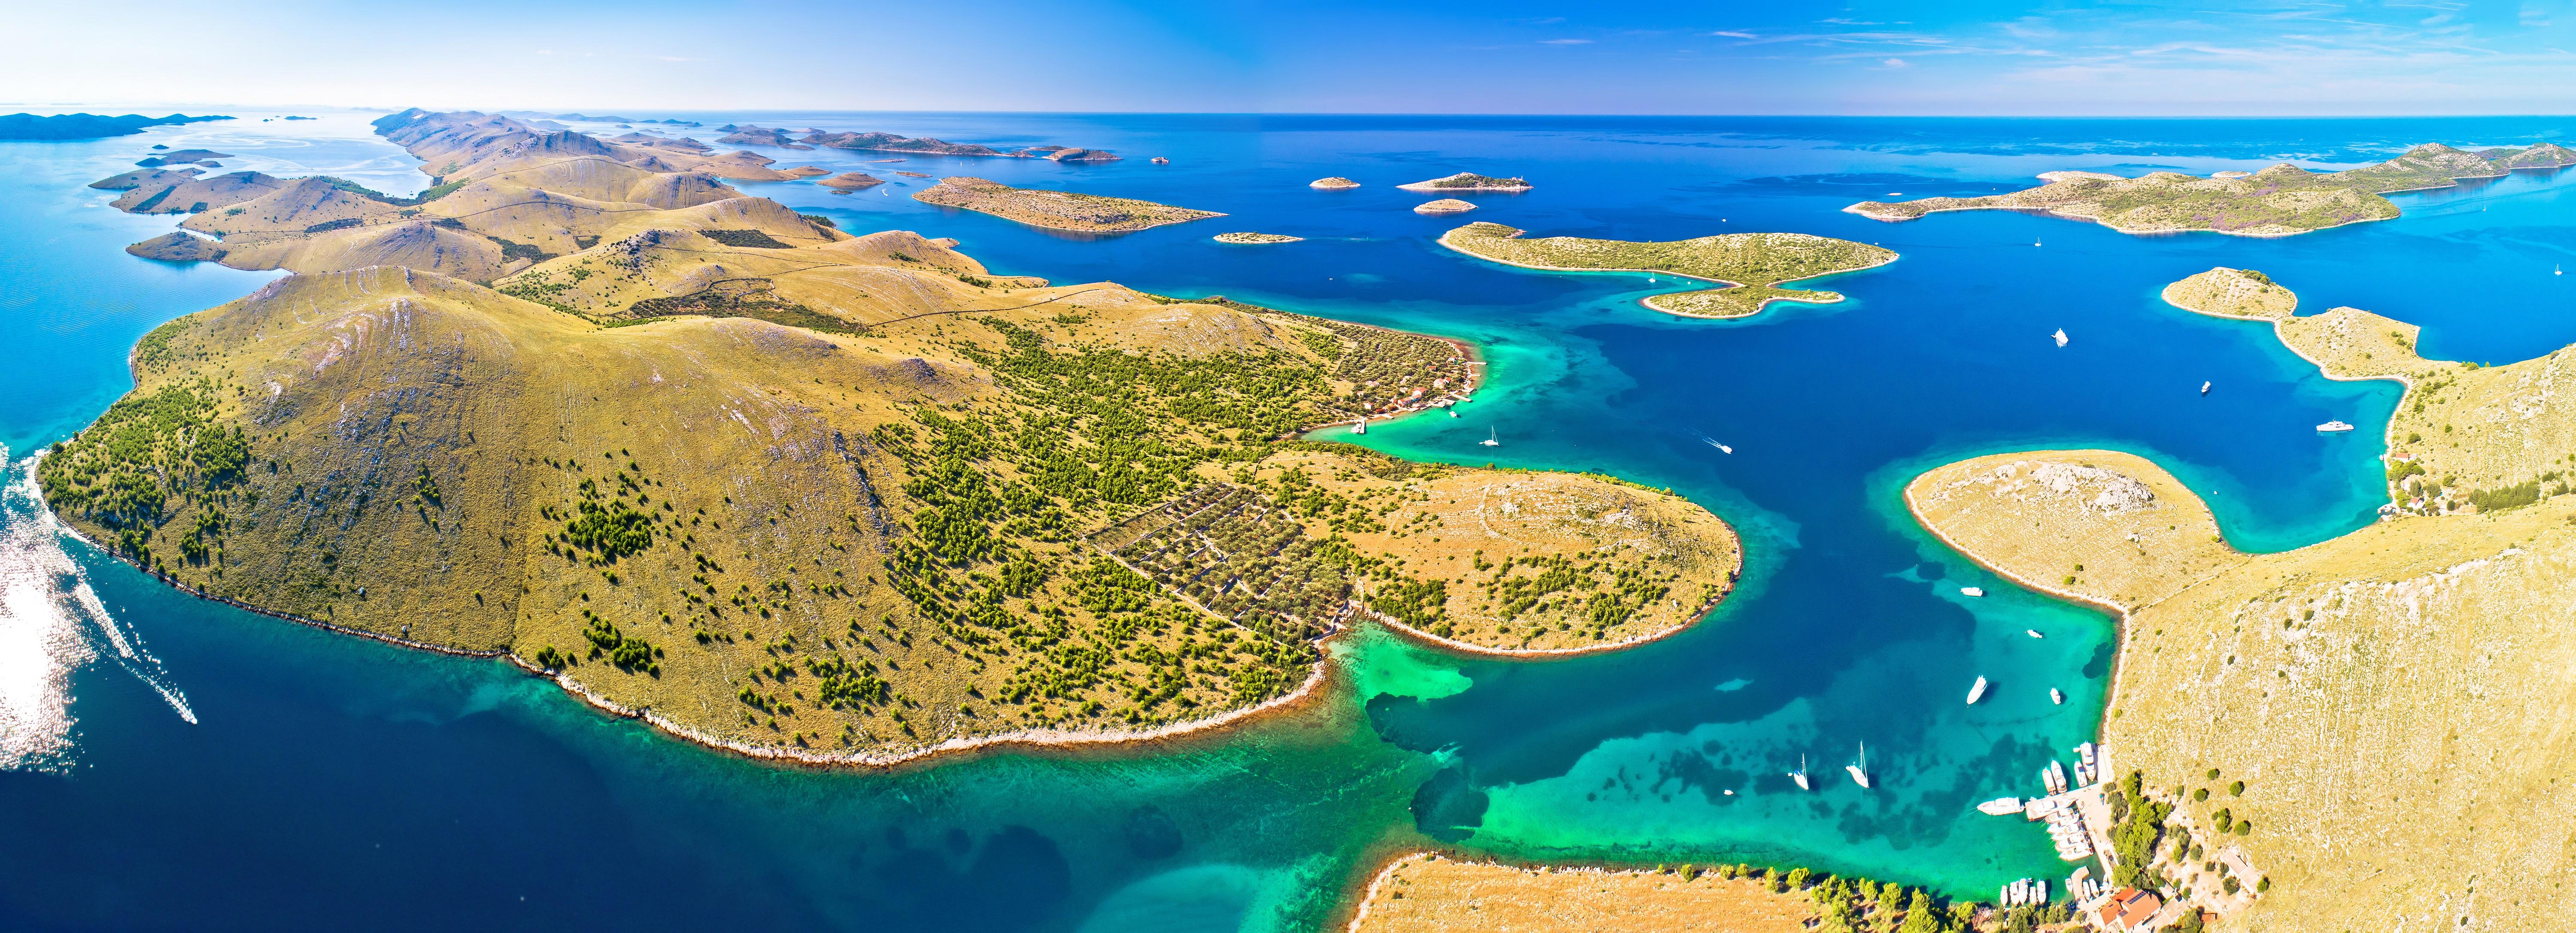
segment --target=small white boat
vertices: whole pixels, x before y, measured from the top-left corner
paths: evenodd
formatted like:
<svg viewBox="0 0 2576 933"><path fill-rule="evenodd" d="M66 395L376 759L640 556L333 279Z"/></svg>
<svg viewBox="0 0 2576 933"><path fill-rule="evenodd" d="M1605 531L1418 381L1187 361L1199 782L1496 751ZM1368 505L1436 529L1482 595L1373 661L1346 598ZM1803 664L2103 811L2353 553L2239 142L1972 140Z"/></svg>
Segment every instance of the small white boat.
<svg viewBox="0 0 2576 933"><path fill-rule="evenodd" d="M1980 812L1990 815L2007 815L2020 813L2023 809L2023 803L2019 797L2004 797L1981 803L1976 807Z"/></svg>
<svg viewBox="0 0 2576 933"><path fill-rule="evenodd" d="M2049 692L2052 700L2053 704L2062 705L2064 698L2062 692L2056 688L2051 688Z"/></svg>
<svg viewBox="0 0 2576 933"><path fill-rule="evenodd" d="M1456 418L1460 416L1456 413L1453 408L1448 411L1448 416L1452 418Z"/></svg>
<svg viewBox="0 0 2576 933"><path fill-rule="evenodd" d="M2065 331L2061 328L2052 335L2057 346L2062 347L2068 345L2069 339Z"/></svg>
<svg viewBox="0 0 2576 933"><path fill-rule="evenodd" d="M1959 591L1964 596L1975 598L1980 598L1986 595L1985 591L1979 587L1970 586L1968 587L1961 587Z"/></svg>
<svg viewBox="0 0 2576 933"><path fill-rule="evenodd" d="M1367 418L1360 418L1354 425L1350 431L1354 434L1363 435L1367 433Z"/></svg>
<svg viewBox="0 0 2576 933"><path fill-rule="evenodd" d="M1499 442L1494 433L1494 429L1489 427L1489 437L1486 441L1479 442L1482 446L1486 446L1490 447L1499 446Z"/></svg>
<svg viewBox="0 0 2576 933"><path fill-rule="evenodd" d="M1805 757L1802 752L1800 765L1797 770L1789 773L1789 775L1801 790L1811 790Z"/></svg>
<svg viewBox="0 0 2576 933"><path fill-rule="evenodd" d="M2316 430L2321 433L2333 433L2348 432L2355 429L2355 425L2339 420L2332 420L2317 426Z"/></svg>
<svg viewBox="0 0 2576 933"><path fill-rule="evenodd" d="M2210 391L2212 383L2208 381L2205 381L2200 389L2200 394L2206 396Z"/></svg>
<svg viewBox="0 0 2576 933"><path fill-rule="evenodd" d="M2042 633L2032 629L2026 629L2026 635L2035 639L2043 638Z"/></svg>
<svg viewBox="0 0 2576 933"><path fill-rule="evenodd" d="M1966 704L1972 705L1978 702L1986 692L1989 685L1988 679L1980 675L1967 695Z"/></svg>
<svg viewBox="0 0 2576 933"><path fill-rule="evenodd" d="M1859 758L1857 762L1845 765L1847 772L1858 785L1866 789L1871 787L1871 780L1866 770L1866 752L1865 742L1860 744L1859 751Z"/></svg>
<svg viewBox="0 0 2576 933"><path fill-rule="evenodd" d="M2039 247L2043 245L2042 241L2034 240L2034 247Z"/></svg>

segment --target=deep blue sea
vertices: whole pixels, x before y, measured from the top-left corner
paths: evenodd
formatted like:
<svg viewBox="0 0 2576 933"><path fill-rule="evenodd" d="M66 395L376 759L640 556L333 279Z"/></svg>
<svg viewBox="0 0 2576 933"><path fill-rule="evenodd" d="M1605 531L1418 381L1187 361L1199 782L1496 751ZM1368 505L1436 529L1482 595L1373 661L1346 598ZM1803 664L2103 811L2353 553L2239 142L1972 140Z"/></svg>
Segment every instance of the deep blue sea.
<svg viewBox="0 0 2576 933"><path fill-rule="evenodd" d="M1162 746L1105 753L1003 754L884 772L789 770L709 753L591 710L502 664L406 651L211 606L176 594L58 534L25 482L31 453L79 428L129 387L125 350L156 323L241 296L276 275L142 261L119 251L173 223L114 212L86 182L126 169L154 143L232 152L225 169L334 174L397 193L427 184L411 159L365 131L375 112L305 111L320 121L242 119L89 142L0 142L0 441L10 468L0 507L0 929L456 929L1313 930L1382 853L1427 844L1510 858L1804 865L1990 898L1998 882L2066 873L2035 825L1976 814L1975 801L2034 790L2036 769L2096 732L2112 650L2112 620L1994 579L1915 528L1896 493L1919 470L1968 455L2034 447L2108 447L2152 457L2207 495L2237 547L2291 549L2366 525L2379 501L2376 455L2396 385L2328 382L2259 326L2185 314L2157 300L2162 285L2218 264L2262 270L2299 293L2307 313L2347 304L2423 325L2426 356L2503 363L2576 343L2576 252L2576 174L2535 172L2396 198L2401 219L2279 239L2125 235L2082 222L2003 212L1948 213L1893 226L1839 211L1856 200L1987 193L2031 185L2037 172L2350 167L2428 140L2472 147L2567 139L2560 119L2118 120L1398 117L630 112L706 123L887 131L1005 147L1046 143L1112 149L1127 160L1094 165L763 149L783 164L866 170L891 184L847 195L802 182L739 185L861 232L896 228L951 238L996 271L1238 300L1475 340L1486 348L1492 380L1455 418L1398 420L1355 440L1412 458L1598 471L1682 492L1733 522L1748 541L1745 583L1710 619L1682 636L1610 655L1533 663L1453 657L1366 631L1336 644L1331 697L1307 710ZM1901 260L1829 281L1850 300L1720 323L1655 314L1635 299L1695 285L1639 274L1549 274L1487 264L1436 247L1437 233L1468 220L1619 240L1787 230L1883 244ZM914 202L896 169L1148 199L1231 215L1113 238L1065 236ZM1481 196L1465 218L1423 218L1396 185L1461 171L1528 177L1532 192ZM1208 237L1237 229L1307 237L1285 246L1222 246ZM1864 741L1878 789L1863 792L1840 773ZM1818 784L1799 793L1785 775L1804 754ZM1357 191L1307 189L1327 174L1361 180ZM1985 703L1960 702L1980 674L1995 684ZM2338 417L2365 430L2321 436L2311 426Z"/></svg>

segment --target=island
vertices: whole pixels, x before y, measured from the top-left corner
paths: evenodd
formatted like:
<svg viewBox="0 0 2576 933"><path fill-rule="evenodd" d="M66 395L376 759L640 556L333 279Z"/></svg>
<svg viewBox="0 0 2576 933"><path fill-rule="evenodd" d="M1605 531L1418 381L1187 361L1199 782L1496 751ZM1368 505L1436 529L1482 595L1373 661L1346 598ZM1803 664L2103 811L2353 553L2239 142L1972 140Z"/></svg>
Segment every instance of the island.
<svg viewBox="0 0 2576 933"><path fill-rule="evenodd" d="M22 113L0 115L0 140L13 141L29 140L38 141L89 139L138 134L151 127L233 119L229 116L189 116L176 113L157 118L138 115L106 116L84 113L53 115Z"/></svg>
<svg viewBox="0 0 2576 933"><path fill-rule="evenodd" d="M861 189L884 184L883 180L867 174L853 171L844 173L816 182L819 185L844 191Z"/></svg>
<svg viewBox="0 0 2576 933"><path fill-rule="evenodd" d="M798 143L786 130L749 125L736 127L728 124L726 134L715 139L718 144L735 145L758 145L789 149L810 150L813 146Z"/></svg>
<svg viewBox="0 0 2576 933"><path fill-rule="evenodd" d="M1250 232L1229 232L1217 234L1213 238L1216 242L1232 244L1276 244L1302 241L1305 238L1285 235Z"/></svg>
<svg viewBox="0 0 2576 933"><path fill-rule="evenodd" d="M1460 213L1475 210L1476 206L1472 203L1457 199L1439 199L1416 206L1412 210L1417 214L1436 215Z"/></svg>
<svg viewBox="0 0 2576 933"><path fill-rule="evenodd" d="M200 163L212 165L214 160L237 157L232 154L202 149L183 149L156 153L136 162L136 165L149 168L178 164Z"/></svg>
<svg viewBox="0 0 2576 933"><path fill-rule="evenodd" d="M1452 229L1438 240L1443 246L1481 259L1529 268L1556 271L1617 271L1666 273L1720 283L1727 287L1658 294L1641 299L1648 308L1680 316L1724 318L1752 315L1776 301L1829 305L1845 299L1838 292L1780 289L1783 283L1835 273L1871 268L1894 261L1898 254L1877 246L1796 233L1726 234L1672 242L1638 242L1567 237L1523 238L1524 231L1497 223L1479 222Z"/></svg>
<svg viewBox="0 0 2576 933"><path fill-rule="evenodd" d="M1471 393L1477 374L1462 343L1238 303L994 274L948 241L892 230L857 237L639 149L481 113L410 110L376 125L443 180L422 195L394 199L333 178L278 179L185 223L297 273L149 332L131 351L135 390L42 459L37 483L63 526L173 586L257 612L417 648L506 659L595 706L712 747L772 760L878 765L999 745L1128 742L1217 726L1317 696L1328 638L1364 626L1501 653L1594 650L1677 630L1732 586L1741 545L1722 520L1676 496L1597 476L1420 464L1301 437L1318 428L1440 410Z"/></svg>
<svg viewBox="0 0 2576 933"><path fill-rule="evenodd" d="M1516 192L1529 190L1533 187L1520 177L1504 178L1462 172L1440 178L1405 184L1396 186L1402 190L1435 192L1442 191L1487 191Z"/></svg>
<svg viewBox="0 0 2576 933"><path fill-rule="evenodd" d="M2576 797L2537 789L2560 779L2549 725L2569 702L2563 673L2576 664L2576 646L2535 629L2576 596L2576 497L2569 498L2568 451L2576 449L2576 405L2551 386L2576 357L2569 349L2498 368L2425 360L2413 353L2414 328L2349 308L2298 318L2293 295L2258 273L2221 267L2175 284L2167 300L2202 314L2272 322L2279 337L2334 378L2396 378L2408 386L2386 430L2389 502L2382 521L2297 551L2253 555L2230 548L2206 503L2156 463L2108 450L2001 453L1942 466L1912 480L1904 496L1916 519L1953 548L2023 585L2117 613L2120 639L2102 742L2128 793L2155 802L2144 825L2112 830L2129 847L2122 865L2166 873L2231 928L2358 929L2393 917L2473 915L2501 930L2555 927L2554 869L2482 874L2474 893L2462 891L2458 867L2534 857L2553 865L2576 840ZM2207 851L2178 865L2169 856L2180 838Z"/></svg>
<svg viewBox="0 0 2576 933"><path fill-rule="evenodd" d="M1319 179L1309 183L1309 187L1324 190L1343 190L1361 187L1360 183L1345 177L1334 176Z"/></svg>
<svg viewBox="0 0 2576 933"><path fill-rule="evenodd" d="M2200 231L2259 237L2286 236L2353 223L2395 218L2400 209L2383 194L2455 186L2459 179L2498 177L2515 168L2544 168L2576 163L2569 151L2548 143L2523 149L2490 149L2475 154L2438 144L2424 144L2390 161L2341 172L2314 173L2285 162L2254 173L2221 172L2205 178L2163 171L2131 179L2094 172L2051 172L2040 177L2049 184L2010 193L1975 197L1938 197L1891 203L1870 201L1853 204L1844 210L1882 221L1905 221L1944 211L1988 209L2025 210L2096 221L2121 232L2137 234Z"/></svg>
<svg viewBox="0 0 2576 933"><path fill-rule="evenodd" d="M1193 210L1148 201L1038 189L1017 188L975 177L953 176L910 196L926 203L971 210L1043 228L1098 233L1129 232L1225 215L1217 212Z"/></svg>

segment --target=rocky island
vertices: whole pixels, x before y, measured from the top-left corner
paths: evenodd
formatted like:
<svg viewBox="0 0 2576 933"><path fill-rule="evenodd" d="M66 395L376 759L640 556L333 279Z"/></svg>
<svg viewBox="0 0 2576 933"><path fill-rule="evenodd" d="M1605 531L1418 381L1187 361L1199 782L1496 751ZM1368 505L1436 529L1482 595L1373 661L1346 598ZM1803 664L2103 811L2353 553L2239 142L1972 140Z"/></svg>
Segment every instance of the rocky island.
<svg viewBox="0 0 2576 933"><path fill-rule="evenodd" d="M1285 235L1250 232L1230 232L1217 234L1213 238L1216 242L1234 244L1276 244L1302 241L1304 238Z"/></svg>
<svg viewBox="0 0 2576 933"><path fill-rule="evenodd" d="M1324 190L1343 190L1360 187L1360 183L1348 178L1333 176L1319 179L1309 183L1309 187Z"/></svg>
<svg viewBox="0 0 2576 933"><path fill-rule="evenodd" d="M1476 206L1472 203L1457 199L1439 199L1416 206L1412 209L1416 214L1435 215L1454 214L1475 210Z"/></svg>
<svg viewBox="0 0 2576 933"><path fill-rule="evenodd" d="M1446 340L1244 305L995 275L945 241L894 231L855 237L638 149L480 114L412 110L376 125L444 179L422 197L387 198L329 178L235 180L187 222L299 270L247 298L165 324L134 347L135 390L42 460L38 484L65 525L174 586L271 614L421 648L504 657L594 704L719 748L817 762L882 763L995 743L1125 741L1223 722L1299 697L1321 680L1321 638L1362 623L1494 650L1587 650L1683 627L1731 585L1740 548L1724 522L1677 497L1590 476L1423 465L1294 438L1303 429L1445 404L1473 387L1464 348ZM205 181L184 175L146 198Z"/></svg>
<svg viewBox="0 0 2576 933"><path fill-rule="evenodd" d="M1895 252L1856 242L1792 233L1727 234L1672 242L1635 242L1568 237L1524 238L1522 229L1481 221L1454 229L1440 237L1441 245L1478 258L1528 268L1556 271L1610 271L1659 272L1722 283L1730 287L1652 295L1641 300L1647 307L1672 314L1697 317L1737 317L1755 314L1776 300L1827 305L1844 300L1838 292L1779 289L1782 283L1834 273L1870 268L1896 260Z"/></svg>
<svg viewBox="0 0 2576 933"><path fill-rule="evenodd" d="M1480 191L1515 192L1530 190L1532 186L1523 179L1517 177L1501 178L1462 172L1440 178L1400 185L1399 189L1419 192Z"/></svg>
<svg viewBox="0 0 2576 933"><path fill-rule="evenodd" d="M1904 221L1943 211L1987 209L2027 210L2096 221L2126 233L2206 231L2248 236L2281 236L2398 216L2399 209L2382 194L2454 186L2458 179L2503 176L2510 168L2558 166L2566 150L2546 144L2525 149L2494 149L2474 154L2438 144L2424 144L2386 162L2336 173L2314 173L2285 162L2251 174L2223 172L2206 179L2168 171L2130 179L2090 172L2049 173L2040 177L2049 184L2006 194L1962 198L1940 197L1901 202L1860 202L1844 210L1882 221Z"/></svg>
<svg viewBox="0 0 2576 933"><path fill-rule="evenodd" d="M1038 189L1017 188L978 178L955 175L911 196L926 203L972 210L1039 227L1084 232L1129 232L1225 215L1221 213L1188 209L1139 200Z"/></svg>
<svg viewBox="0 0 2576 933"><path fill-rule="evenodd" d="M2201 314L2272 322L2280 339L2336 378L2396 378L2409 386L2388 426L2386 520L2324 543L2277 554L2245 554L2227 546L2207 506L2157 464L2105 450L2006 453L1945 465L1910 482L1905 495L1919 521L1964 554L2033 588L2103 606L2122 615L2116 679L2103 729L2107 755L2174 807L2169 820L2131 833L2152 852L2183 836L2208 846L2217 875L2157 858L2230 922L2277 929L2355 929L2391 918L2473 916L2500 929L2549 928L2555 867L2576 838L2576 798L2532 791L2557 775L2550 722L2569 703L2561 672L2576 664L2576 649L2531 627L2576 596L2576 504L2566 472L2576 447L2576 406L2551 389L2576 348L2497 368L2424 360L2413 352L2415 328L2349 308L2298 318L2295 296L2258 273L2221 267L2174 284L2166 299ZM2474 890L2462 889L2453 865L2527 863L2531 870L2482 876Z"/></svg>
<svg viewBox="0 0 2576 933"><path fill-rule="evenodd" d="M883 180L860 172L847 172L815 183L819 185L845 191L861 189L883 184Z"/></svg>

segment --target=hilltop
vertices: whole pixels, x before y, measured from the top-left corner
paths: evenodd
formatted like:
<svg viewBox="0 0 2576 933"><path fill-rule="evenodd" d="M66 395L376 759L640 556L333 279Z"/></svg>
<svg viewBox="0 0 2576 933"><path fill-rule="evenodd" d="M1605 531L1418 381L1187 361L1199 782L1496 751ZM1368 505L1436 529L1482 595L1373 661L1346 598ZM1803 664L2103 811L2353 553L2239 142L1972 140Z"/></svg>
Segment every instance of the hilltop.
<svg viewBox="0 0 2576 933"><path fill-rule="evenodd" d="M1465 349L1448 341L1243 305L990 274L951 243L895 230L854 237L621 144L483 115L407 112L378 124L455 186L408 209L322 179L228 181L235 207L195 213L228 251L269 250L305 269L246 298L156 328L132 352L137 389L42 461L41 488L66 525L173 584L264 611L425 648L506 656L589 700L701 741L761 755L875 763L994 741L1105 741L1222 721L1300 695L1321 676L1320 639L1364 620L1487 650L1587 650L1687 626L1732 584L1740 546L1722 521L1677 497L1595 477L1422 465L1293 438L1302 429L1448 404L1474 385Z"/></svg>
<svg viewBox="0 0 2576 933"><path fill-rule="evenodd" d="M2296 317L2296 297L2259 273L2221 267L2174 284L2166 299L2198 313L2272 322L2280 339L2335 378L2395 378L2409 386L2389 427L2389 518L2334 540L2280 554L2244 554L2226 546L2206 505L2159 466L2130 455L2091 450L1998 454L1936 468L1910 483L1906 498L1925 525L1967 555L2034 588L2111 607L2124 615L2116 680L2103 735L2113 761L2178 806L2180 833L2256 873L2238 882L2268 889L2242 921L2251 928L2336 929L2392 922L2533 929L2551 927L2552 879L2564 875L2576 833L2576 797L2553 786L2568 762L2551 724L2569 704L2561 673L2576 662L2576 650L2532 627L2576 595L2576 505L2563 474L2576 459L2576 411L2552 390L2570 350L2493 369L2420 358L2412 326L2350 308Z"/></svg>
<svg viewBox="0 0 2576 933"><path fill-rule="evenodd" d="M2205 231L2252 236L2280 236L2398 216L2400 210L2382 194L2455 186L2458 180L2502 176L2511 168L2576 164L2560 155L2568 151L2547 143L2527 149L2494 149L2474 154L2438 144L2424 144L2386 162L2336 173L2314 173L2285 162L2251 174L2223 172L2206 179L2167 171L2130 179L2088 172L2047 173L2044 186L2004 194L1964 198L1940 197L1901 202L1860 202L1844 210L1882 221L1904 221L1943 211L1986 209L2036 210L2060 216L2094 220L2126 233Z"/></svg>
<svg viewBox="0 0 2576 933"><path fill-rule="evenodd" d="M933 204L968 209L1044 228L1089 232L1128 232L1224 215L1217 212L1193 210L1148 201L1038 189L1017 188L979 178L957 176L943 179L936 185L911 195L914 199Z"/></svg>
<svg viewBox="0 0 2576 933"><path fill-rule="evenodd" d="M1524 239L1522 229L1482 221L1453 229L1439 238L1442 246L1491 261L1541 270L1664 272L1728 284L1725 288L1652 295L1641 302L1651 309L1693 317L1739 317L1753 314L1777 300L1830 305L1844 299L1836 292L1791 290L1777 287L1784 282L1873 267L1894 261L1898 254L1879 247L1811 235L1783 233L1728 234L1671 242L1636 242L1567 237Z"/></svg>

